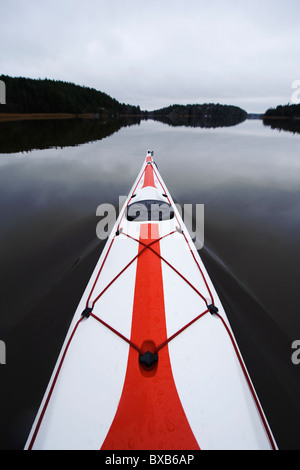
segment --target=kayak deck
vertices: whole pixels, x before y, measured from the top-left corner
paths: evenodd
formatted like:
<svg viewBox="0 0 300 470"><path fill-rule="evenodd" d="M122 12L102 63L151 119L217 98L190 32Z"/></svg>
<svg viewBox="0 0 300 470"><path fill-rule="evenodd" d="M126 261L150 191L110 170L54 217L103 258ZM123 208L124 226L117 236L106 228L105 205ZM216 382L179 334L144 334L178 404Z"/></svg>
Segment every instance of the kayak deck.
<svg viewBox="0 0 300 470"><path fill-rule="evenodd" d="M152 158L149 152L120 214L87 286L77 309L26 445L26 449L111 449L118 450L163 449L167 450L202 449L276 449L276 444L242 358L226 315L214 287Z"/></svg>

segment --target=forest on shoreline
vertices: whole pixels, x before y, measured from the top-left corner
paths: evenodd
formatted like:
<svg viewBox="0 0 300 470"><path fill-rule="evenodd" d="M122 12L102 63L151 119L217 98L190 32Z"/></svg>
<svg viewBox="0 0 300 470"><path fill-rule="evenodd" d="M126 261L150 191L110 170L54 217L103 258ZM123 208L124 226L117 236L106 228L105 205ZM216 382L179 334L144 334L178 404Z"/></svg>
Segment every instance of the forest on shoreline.
<svg viewBox="0 0 300 470"><path fill-rule="evenodd" d="M274 129L286 131L295 134L300 134L300 104L288 104L286 105L279 105L275 108L271 108L266 111L263 117L263 124Z"/></svg>
<svg viewBox="0 0 300 470"><path fill-rule="evenodd" d="M236 125L247 119L247 111L235 106L210 103L206 103L204 104L173 105L147 113L152 119L161 121L173 126L178 126L185 125L195 127L219 127Z"/></svg>
<svg viewBox="0 0 300 470"><path fill-rule="evenodd" d="M5 83L6 91L6 104L0 105L0 120L43 119L48 119L52 117L63 119L78 117L94 118L117 119L127 116L137 116L143 119L155 119L173 125L189 125L213 127L234 125L246 119L247 115L246 111L234 106L209 103L209 104L174 105L152 111L142 111L139 106L121 103L103 92L83 86L57 80L41 79L31 79L23 77L11 77L3 75L0 78Z"/></svg>
<svg viewBox="0 0 300 470"><path fill-rule="evenodd" d="M86 115L90 114L99 116L112 117L119 117L123 115L137 115L141 112L139 107L121 103L107 94L96 89L58 80L42 79L31 79L23 77L11 77L3 75L0 78L5 83L6 93L6 104L0 105L0 113L29 114L53 114Z"/></svg>
<svg viewBox="0 0 300 470"><path fill-rule="evenodd" d="M273 128L288 130L295 132L300 132L300 104L279 105L274 108L270 108L260 115L251 115L238 106L211 103L182 105L176 104L152 111L141 110L140 106L122 103L103 92L95 89L60 80L40 79L34 79L22 77L12 77L5 75L0 75L0 82L5 85L6 100L4 104L0 104L0 122L27 120L71 119L78 118L98 119L104 122L131 117L141 119L150 119L157 120L172 126L215 127L220 127L237 125L247 119L262 119L264 124Z"/></svg>
<svg viewBox="0 0 300 470"><path fill-rule="evenodd" d="M288 104L286 105L279 105L275 108L270 108L265 112L264 117L265 118L300 118L300 104Z"/></svg>

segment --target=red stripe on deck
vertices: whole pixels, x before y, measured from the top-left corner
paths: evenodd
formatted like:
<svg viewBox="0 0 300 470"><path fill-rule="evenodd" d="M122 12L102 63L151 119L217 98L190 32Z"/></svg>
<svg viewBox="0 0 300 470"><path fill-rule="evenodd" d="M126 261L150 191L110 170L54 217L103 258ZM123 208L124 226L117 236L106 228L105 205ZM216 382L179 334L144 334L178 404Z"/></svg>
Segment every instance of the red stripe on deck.
<svg viewBox="0 0 300 470"><path fill-rule="evenodd" d="M187 450L200 449L188 422L178 395L171 369L168 347L167 346L159 352L158 364L150 371L144 369L139 363L139 354L134 348L130 347L126 375L123 390L117 411L107 436L102 446L102 450L130 450L137 449L156 450L160 449L169 450ZM160 258L149 250L145 250L138 259L132 322L131 338L145 353L148 349L152 353L155 347L167 339L161 262ZM157 224L141 225L140 241L147 244L159 237ZM159 242L152 246L160 254ZM140 244L139 251L144 247Z"/></svg>
<svg viewBox="0 0 300 470"><path fill-rule="evenodd" d="M148 164L146 165L145 171L143 187L156 187L154 180L154 173L152 165Z"/></svg>

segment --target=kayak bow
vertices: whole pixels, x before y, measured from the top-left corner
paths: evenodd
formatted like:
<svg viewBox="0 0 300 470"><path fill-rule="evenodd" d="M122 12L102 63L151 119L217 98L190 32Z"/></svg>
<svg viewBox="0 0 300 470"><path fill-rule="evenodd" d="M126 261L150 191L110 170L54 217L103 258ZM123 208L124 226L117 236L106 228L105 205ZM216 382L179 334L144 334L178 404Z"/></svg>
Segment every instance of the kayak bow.
<svg viewBox="0 0 300 470"><path fill-rule="evenodd" d="M275 441L248 373L224 309L193 242L152 158L153 153L149 152L132 188L86 288L72 321L59 357L27 442L25 449L101 449L106 450L149 449L179 450L208 449L277 449Z"/></svg>

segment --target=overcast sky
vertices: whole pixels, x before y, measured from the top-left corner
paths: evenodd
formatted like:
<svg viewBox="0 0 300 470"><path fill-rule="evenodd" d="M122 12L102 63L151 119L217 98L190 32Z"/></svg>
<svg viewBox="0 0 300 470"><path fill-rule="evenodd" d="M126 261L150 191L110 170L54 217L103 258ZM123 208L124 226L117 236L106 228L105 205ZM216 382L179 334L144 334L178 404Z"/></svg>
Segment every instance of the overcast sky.
<svg viewBox="0 0 300 470"><path fill-rule="evenodd" d="M300 79L300 0L50 0L0 0L0 12L1 24L0 73L15 76L58 79L96 88L124 103L140 105L142 109L150 110L176 103L192 103L215 102L238 105L250 112L264 112L268 107L292 102L293 82Z"/></svg>

